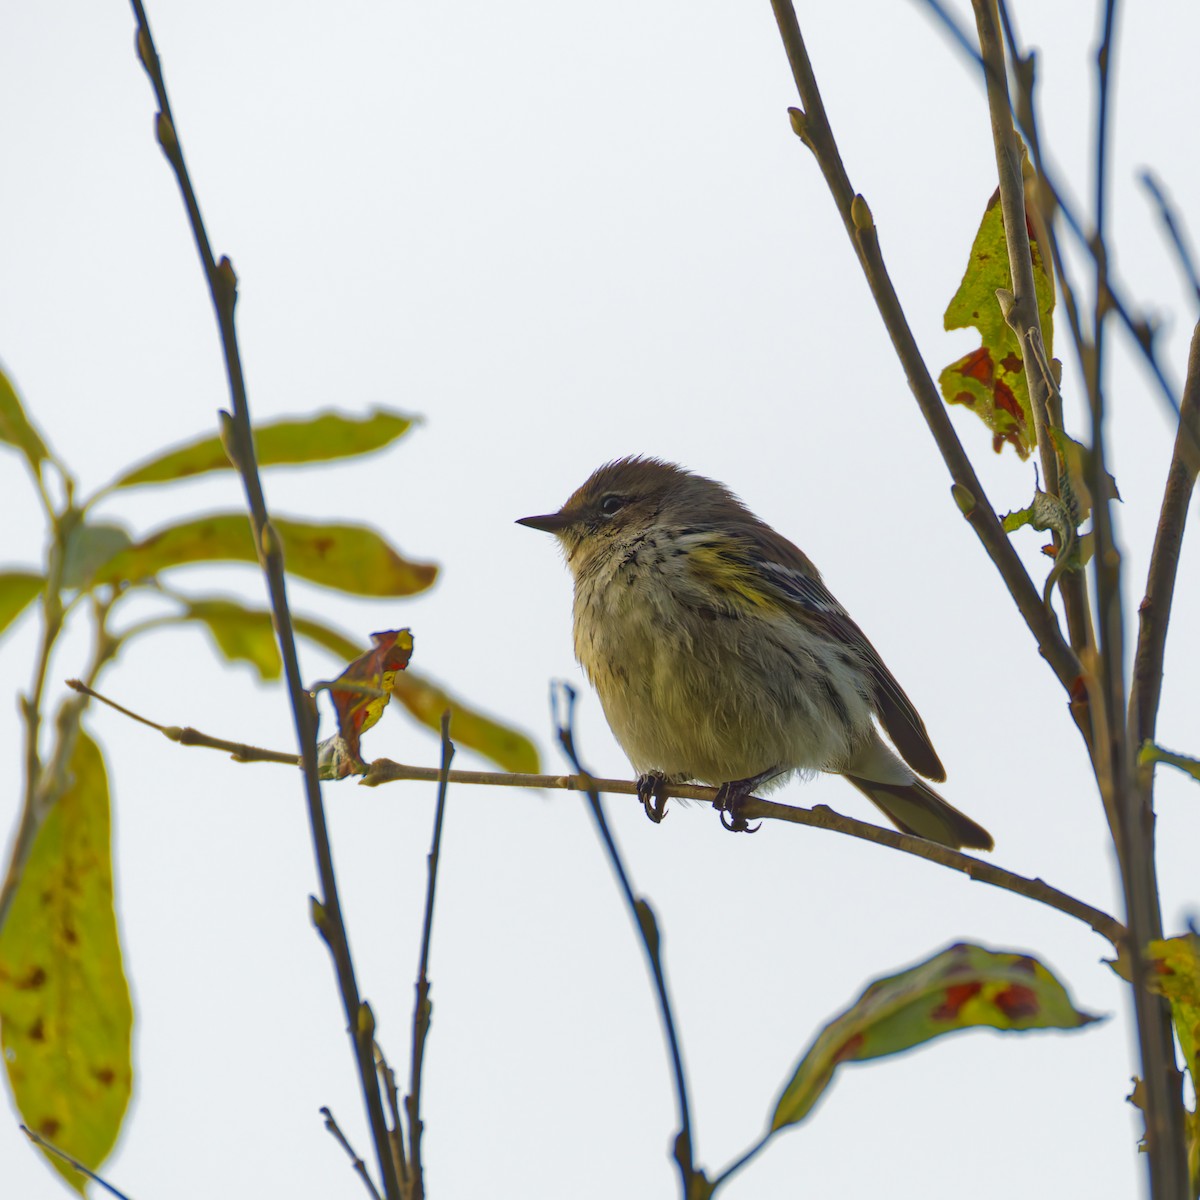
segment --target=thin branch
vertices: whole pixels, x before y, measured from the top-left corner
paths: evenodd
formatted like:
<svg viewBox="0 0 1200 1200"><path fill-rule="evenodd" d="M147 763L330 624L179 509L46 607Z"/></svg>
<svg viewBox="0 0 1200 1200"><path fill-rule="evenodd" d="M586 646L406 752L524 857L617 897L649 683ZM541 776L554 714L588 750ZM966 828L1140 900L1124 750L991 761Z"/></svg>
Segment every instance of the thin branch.
<svg viewBox="0 0 1200 1200"><path fill-rule="evenodd" d="M1038 645L1070 697L1076 694L1082 671L1076 655L1064 639L1053 612L1048 611L1003 528L963 448L915 340L886 269L868 205L853 191L828 121L791 0L772 0L772 6L804 110L792 110L793 126L815 156L837 206L914 395L953 480L955 498L994 563Z"/></svg>
<svg viewBox="0 0 1200 1200"><path fill-rule="evenodd" d="M406 1192L408 1186L409 1172L404 1146L404 1135L398 1086L395 1072L387 1061L381 1046L377 1042L375 1046L375 1060L390 1118L389 1142L402 1192Z"/></svg>
<svg viewBox="0 0 1200 1200"><path fill-rule="evenodd" d="M119 1200L131 1200L128 1196L76 1159L22 1123L18 1128L32 1141L47 1152L54 1155L97 1184Z"/></svg>
<svg viewBox="0 0 1200 1200"><path fill-rule="evenodd" d="M574 743L574 708L576 693L567 683L552 684L552 706L558 739L565 755L578 773L588 779L587 794L591 814L624 898L638 931L653 977L663 1028L671 1058L680 1124L674 1147L674 1157L680 1171L682 1199L687 1200L696 1195L707 1195L711 1191L704 1173L694 1166L694 1150L686 1076L661 956L661 939L654 913L646 899L636 895L605 815L598 788L581 764Z"/></svg>
<svg viewBox="0 0 1200 1200"><path fill-rule="evenodd" d="M1142 354L1172 415L1178 416L1179 402L1176 389L1168 379L1155 351L1153 332L1145 321L1138 321L1114 284L1110 281L1108 297L1111 310L1115 313ZM1062 189L1055 181L1052 173L1039 155L1035 157L1040 183L1052 199L1054 211L1061 215L1068 229L1088 255L1094 253L1091 242ZM986 72L987 66L963 30L937 0L921 0L971 59ZM1000 10L1021 89L1019 96L1026 91L1027 75L1031 87L1033 55L1020 53L1004 0L1000 0ZM1036 128L1032 122L1033 110L1018 103L1014 116L1018 127L1032 149L1037 139Z"/></svg>
<svg viewBox="0 0 1200 1200"><path fill-rule="evenodd" d="M1180 418L1160 511L1144 597L1139 609L1139 635L1134 661L1130 703L1130 722L1134 746L1154 740L1161 693L1167 633L1180 554L1190 502L1200 467L1200 323L1196 325L1192 337Z"/></svg>
<svg viewBox="0 0 1200 1200"><path fill-rule="evenodd" d="M1157 178L1151 171L1147 170L1139 176L1139 180L1149 193L1155 203L1179 262L1180 267L1198 302L1200 302L1200 274L1187 244L1181 224L1177 220L1163 188Z"/></svg>
<svg viewBox="0 0 1200 1200"><path fill-rule="evenodd" d="M994 0L974 0L995 154L1012 287L1009 303L1000 300L1005 320L1018 338L1025 367L1024 373L1046 492L1055 497L1062 496L1057 451L1049 430L1061 427L1061 409L1046 350L1038 303L1029 235L1021 150L1013 124L1013 110ZM1060 573L1058 581L1072 647L1080 654L1095 644L1083 576L1070 570ZM1057 555L1068 551L1057 530L1052 536Z"/></svg>
<svg viewBox="0 0 1200 1200"><path fill-rule="evenodd" d="M279 537L270 522L258 470L235 321L237 279L228 257L216 263L184 157L161 66L142 0L131 0L138 28L137 53L151 81L159 107L156 127L158 139L177 179L208 286L217 319L228 380L233 415L222 414L222 441L242 480L274 618L303 769L309 822L323 899L313 909L319 916L318 925L333 959L385 1195L390 1200L402 1200L389 1143L373 1048L374 1023L368 1006L361 1000L339 899L332 854L317 772L315 708L302 683L286 589L285 570Z"/></svg>
<svg viewBox="0 0 1200 1200"><path fill-rule="evenodd" d="M361 1178L369 1194L376 1200L382 1200L379 1193L367 1170L365 1163L353 1148L339 1126L330 1109L326 1106L322 1106L319 1110L324 1119L325 1128L335 1139L350 1159L353 1169Z"/></svg>
<svg viewBox="0 0 1200 1200"><path fill-rule="evenodd" d="M67 686L77 692L94 699L133 720L159 732L172 741L185 746L196 746L227 752L237 762L269 762L295 766L301 766L301 758L298 754L270 750L213 737L188 726L164 726L121 705L93 689L78 679L66 680Z"/></svg>
<svg viewBox="0 0 1200 1200"><path fill-rule="evenodd" d="M1098 92L1095 150L1095 230L1090 243L1096 270L1091 352L1084 361L1091 415L1091 484L1093 493L1094 575L1097 600L1099 667L1106 738L1098 738L1094 758L1098 784L1115 819L1113 830L1129 928L1129 963L1143 1080L1150 1187L1153 1200L1185 1200L1190 1195L1180 1075L1176 1065L1174 1036L1167 1002L1150 991L1151 970L1145 956L1149 942L1162 937L1162 921L1155 858L1152 792L1138 787L1135 744L1130 739L1124 671L1125 629L1121 591L1123 562L1116 541L1111 499L1106 491L1107 459L1105 376L1106 320L1111 310L1106 233L1108 178L1108 117L1117 8L1116 0L1106 0L1103 32L1097 54Z"/></svg>
<svg viewBox="0 0 1200 1200"><path fill-rule="evenodd" d="M750 797L745 803L745 814L754 819L771 819L832 831L888 847L963 873L975 880L985 882L1056 909L1089 925L1115 945L1127 934L1123 926L1111 916L1037 879L1030 879L924 839L843 816L823 805L808 809ZM585 774L555 775L458 770L446 771L447 781L456 785L514 787L637 796L637 785L635 781L593 777ZM402 781L441 782L443 769L401 764L381 757L373 761L359 783L371 787ZM719 789L702 785L671 784L663 795L712 803ZM265 761L297 765L297 756L267 750L240 761ZM195 738L191 744L224 750L239 745L193 731ZM141 717L95 693L90 693L111 707L155 729L163 728Z"/></svg>
<svg viewBox="0 0 1200 1200"><path fill-rule="evenodd" d="M411 1172L408 1183L408 1200L422 1200L424 1193L422 1150L423 1122L420 1109L422 1078L425 1049L431 1023L432 1006L429 997L430 988L428 970L439 861L450 769L455 750L449 736L451 714L448 709L441 718L441 764L438 774L438 791L431 847L427 862L427 886L418 970L415 988L416 997L413 1016L410 1085L405 1105L408 1120Z"/></svg>

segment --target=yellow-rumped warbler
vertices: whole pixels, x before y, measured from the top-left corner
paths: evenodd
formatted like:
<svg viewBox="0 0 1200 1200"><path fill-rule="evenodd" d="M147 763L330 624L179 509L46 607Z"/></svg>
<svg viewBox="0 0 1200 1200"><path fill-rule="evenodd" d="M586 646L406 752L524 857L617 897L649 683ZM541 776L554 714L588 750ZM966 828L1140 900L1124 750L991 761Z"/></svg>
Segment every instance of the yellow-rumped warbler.
<svg viewBox="0 0 1200 1200"><path fill-rule="evenodd" d="M863 633L824 585L816 568L800 550L751 513L724 485L655 459L630 456L602 466L553 514L524 518L518 523L557 535L574 579L574 643L576 656L598 693L611 729L639 774L639 795L652 818L662 819L664 785L692 780L721 786L716 804L731 827L746 828L736 809L741 799L765 785L778 785L795 771L840 773L875 803L900 830L949 846L991 849L994 842L985 829L948 804L919 777L942 781L946 775L917 711ZM874 723L877 717L904 761L883 741Z"/></svg>

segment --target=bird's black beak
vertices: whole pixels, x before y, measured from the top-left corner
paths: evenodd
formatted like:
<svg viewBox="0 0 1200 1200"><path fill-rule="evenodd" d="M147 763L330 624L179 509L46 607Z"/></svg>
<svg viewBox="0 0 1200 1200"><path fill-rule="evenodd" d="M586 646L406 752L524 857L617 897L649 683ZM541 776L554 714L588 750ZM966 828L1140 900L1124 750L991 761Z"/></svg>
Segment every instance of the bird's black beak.
<svg viewBox="0 0 1200 1200"><path fill-rule="evenodd" d="M560 532L572 523L573 517L561 512L535 516L518 519L516 523L528 527L541 531L556 534Z"/></svg>

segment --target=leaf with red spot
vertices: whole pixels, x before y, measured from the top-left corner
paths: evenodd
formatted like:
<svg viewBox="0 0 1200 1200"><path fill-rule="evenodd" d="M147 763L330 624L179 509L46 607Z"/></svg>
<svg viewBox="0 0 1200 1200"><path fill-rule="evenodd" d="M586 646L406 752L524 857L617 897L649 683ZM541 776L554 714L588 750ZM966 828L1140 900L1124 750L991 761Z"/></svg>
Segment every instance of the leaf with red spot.
<svg viewBox="0 0 1200 1200"><path fill-rule="evenodd" d="M822 1030L800 1062L777 1103L770 1125L770 1133L805 1119L829 1085L838 1066L844 1062L869 1060L907 1050L944 1034L979 1026L1008 1031L1042 1028L1072 1029L1098 1019L1074 1009L1063 987L1046 967L1027 955L993 951L969 944L957 944L924 962L871 984L854 1004Z"/></svg>
<svg viewBox="0 0 1200 1200"><path fill-rule="evenodd" d="M1005 320L996 297L997 289L1013 290L1000 202L998 190L990 199L973 244L964 278L943 317L946 330L975 327L981 335L982 345L945 369L938 379L945 402L967 406L977 413L993 433L993 447L998 453L1006 443L1013 445L1020 457L1025 459L1036 442L1021 345ZM1053 278L1046 271L1038 243L1029 230L1038 305L1047 356L1052 353Z"/></svg>
<svg viewBox="0 0 1200 1200"><path fill-rule="evenodd" d="M93 1170L99 1167L114 1146L131 1093L131 1000L123 968L113 896L109 790L103 758L97 744L81 730L69 762L70 782L38 830L0 938L0 1040L12 1095L26 1125ZM47 1154L47 1161L82 1194L87 1180L60 1158Z"/></svg>
<svg viewBox="0 0 1200 1200"><path fill-rule="evenodd" d="M1149 988L1166 998L1170 1006L1176 1032L1187 1069L1191 1076L1193 1096L1200 1076L1200 935L1193 932L1186 935L1149 942L1147 960L1150 969ZM1185 1110L1185 1127L1188 1161L1193 1195L1200 1195L1200 1105L1194 1110ZM1110 964L1127 982L1131 976L1128 956L1124 951ZM1130 1099L1138 1107L1145 1107L1140 1101L1145 1089L1139 1083Z"/></svg>
<svg viewBox="0 0 1200 1200"><path fill-rule="evenodd" d="M406 629L372 634L373 648L352 661L328 688L338 719L338 733L318 746L321 778L340 779L352 774L364 774L367 768L360 755L360 740L363 733L377 723L390 699L396 675L407 666L413 649L412 633Z"/></svg>

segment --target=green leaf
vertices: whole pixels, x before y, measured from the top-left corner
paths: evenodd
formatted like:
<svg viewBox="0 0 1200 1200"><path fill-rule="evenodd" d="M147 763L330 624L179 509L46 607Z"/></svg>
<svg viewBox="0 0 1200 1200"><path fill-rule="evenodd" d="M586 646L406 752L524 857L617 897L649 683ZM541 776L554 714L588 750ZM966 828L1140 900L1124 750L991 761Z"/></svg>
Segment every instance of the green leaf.
<svg viewBox="0 0 1200 1200"><path fill-rule="evenodd" d="M537 773L539 769L539 755L536 747L528 737L478 712L452 696L433 682L409 671L396 676L392 694L422 723L439 733L442 713L449 707L451 714L450 736L457 744L470 748L511 773Z"/></svg>
<svg viewBox="0 0 1200 1200"><path fill-rule="evenodd" d="M81 730L69 766L72 781L39 830L0 940L0 1037L13 1096L25 1124L90 1168L98 1168L115 1143L131 1093L131 1001L124 973L113 902L109 793L101 749ZM53 1156L46 1157L82 1194L85 1178Z"/></svg>
<svg viewBox="0 0 1200 1200"><path fill-rule="evenodd" d="M40 592L44 584L44 578L36 573L16 571L0 572L0 633L19 616Z"/></svg>
<svg viewBox="0 0 1200 1200"><path fill-rule="evenodd" d="M40 464L50 456L43 440L26 415L12 383L4 372L0 369L0 441L14 446L22 452L35 472L40 474Z"/></svg>
<svg viewBox="0 0 1200 1200"><path fill-rule="evenodd" d="M1175 767L1187 773L1194 779L1200 782L1200 759L1198 759L1168 751L1147 740L1139 752L1138 760L1141 764L1161 762Z"/></svg>
<svg viewBox="0 0 1200 1200"><path fill-rule="evenodd" d="M347 663L356 658L363 652L364 647L343 633L323 623L304 616L293 615L293 625L296 633L332 652L335 657Z"/></svg>
<svg viewBox="0 0 1200 1200"><path fill-rule="evenodd" d="M281 540L287 570L296 577L361 596L404 596L428 588L438 572L433 564L415 563L401 557L378 533L364 526L340 524L316 524L277 518L272 523ZM250 520L241 513L216 514L164 528L119 554L101 568L96 577L97 582L139 581L170 568L192 563L225 561L258 562Z"/></svg>
<svg viewBox="0 0 1200 1200"><path fill-rule="evenodd" d="M283 420L255 427L254 434L257 461L260 467L312 463L367 454L385 447L406 433L414 423L414 418L391 410L375 409L362 418L329 411L299 420ZM165 452L121 475L109 486L113 489L185 479L204 473L232 468L219 436L202 438Z"/></svg>
<svg viewBox="0 0 1200 1200"><path fill-rule="evenodd" d="M230 661L248 661L263 679L269 681L280 677L282 669L273 619L269 610L250 608L230 598L213 596L186 600L184 611L176 618L180 622L195 622L206 626L219 653ZM356 658L362 649L346 636L319 621L292 613L293 631L332 651L336 656L346 661Z"/></svg>
<svg viewBox="0 0 1200 1200"><path fill-rule="evenodd" d="M97 569L134 544L132 538L125 528L116 524L84 523L75 526L68 536L64 560L62 581L64 588L85 589L90 586Z"/></svg>
<svg viewBox="0 0 1200 1200"><path fill-rule="evenodd" d="M1169 1001L1181 1049L1193 1081L1200 1079L1200 934L1190 933L1182 936L1149 942L1147 959L1152 971L1150 987Z"/></svg>
<svg viewBox="0 0 1200 1200"><path fill-rule="evenodd" d="M249 609L234 601L213 598L190 601L180 619L198 622L206 628L220 654L231 661L249 662L263 680L277 680L283 671L272 617L268 611Z"/></svg>
<svg viewBox="0 0 1200 1200"><path fill-rule="evenodd" d="M998 189L988 204L972 247L965 275L943 318L946 331L974 326L981 335L981 347L946 368L939 377L939 386L947 403L964 405L975 411L993 433L993 448L999 453L1005 443L1012 444L1021 458L1027 458L1036 441L1022 351L1016 334L1008 327L996 297L997 288L1011 290L1012 282ZM1040 248L1029 230L1037 298L1047 357L1052 353L1053 280L1045 269Z"/></svg>
<svg viewBox="0 0 1200 1200"><path fill-rule="evenodd" d="M1200 1076L1200 936L1193 932L1182 936L1149 942L1147 959L1151 972L1149 987L1167 999L1186 1066L1191 1076L1193 1096ZM1185 1134L1192 1195L1200 1195L1200 1105L1185 1113ZM1124 975L1128 979L1128 966L1126 960Z"/></svg>
<svg viewBox="0 0 1200 1200"><path fill-rule="evenodd" d="M924 962L895 975L873 982L852 1006L823 1029L801 1061L778 1102L771 1123L771 1133L801 1120L809 1114L841 1063L876 1058L906 1050L947 1033L982 1025L1006 1031L1040 1028L1077 1028L1098 1019L1074 1009L1064 988L1044 966L1029 956L988 950L974 945L957 944Z"/></svg>

